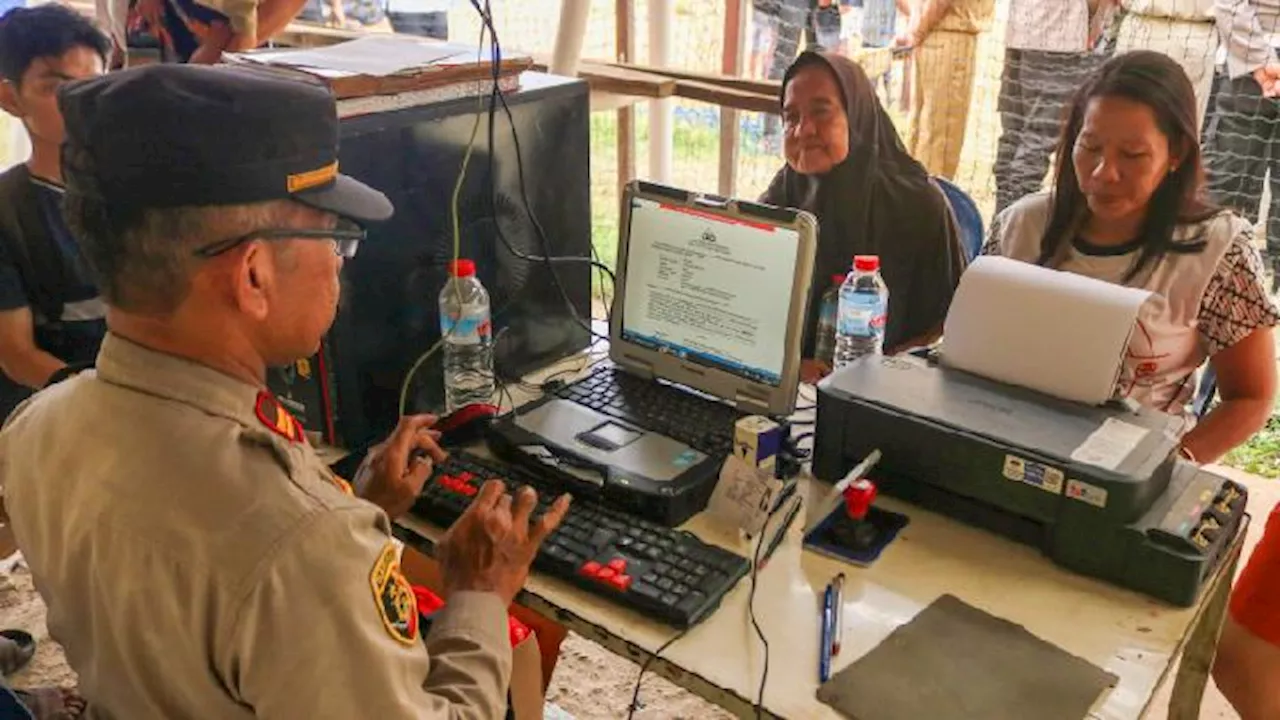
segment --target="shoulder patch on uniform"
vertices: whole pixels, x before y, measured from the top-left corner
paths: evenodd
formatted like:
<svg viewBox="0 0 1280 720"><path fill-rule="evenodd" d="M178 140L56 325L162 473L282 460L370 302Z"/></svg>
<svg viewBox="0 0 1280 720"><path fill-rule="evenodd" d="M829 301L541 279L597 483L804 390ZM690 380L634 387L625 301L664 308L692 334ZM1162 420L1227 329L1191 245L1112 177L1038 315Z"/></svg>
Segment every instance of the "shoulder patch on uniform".
<svg viewBox="0 0 1280 720"><path fill-rule="evenodd" d="M379 555L370 574L370 583L375 603L384 626L391 637L404 644L411 645L418 640L418 615L416 598L410 585L400 572L397 549L393 543L388 542Z"/></svg>
<svg viewBox="0 0 1280 720"><path fill-rule="evenodd" d="M271 431L285 438L291 442L300 443L305 441L305 434L301 425L280 403L271 393L262 389L258 394L255 404L255 413L258 419Z"/></svg>

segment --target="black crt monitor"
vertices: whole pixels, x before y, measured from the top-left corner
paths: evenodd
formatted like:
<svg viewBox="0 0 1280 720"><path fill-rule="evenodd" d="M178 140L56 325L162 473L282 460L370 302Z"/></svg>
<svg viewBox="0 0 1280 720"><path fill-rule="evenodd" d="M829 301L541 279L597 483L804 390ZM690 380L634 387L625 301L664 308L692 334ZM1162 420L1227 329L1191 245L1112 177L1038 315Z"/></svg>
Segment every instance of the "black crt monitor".
<svg viewBox="0 0 1280 720"><path fill-rule="evenodd" d="M398 419L401 385L413 363L440 340L438 296L447 278L446 264L453 256L451 199L476 116L477 98L467 97L428 105L343 119L340 156L341 170L386 193L397 209L390 222L371 228L369 238L344 268L342 304L325 346L336 403L336 434L342 446L357 453L389 432ZM587 262L556 263L554 278L549 263L519 259L517 255L591 258L588 92L582 81L525 72L519 90L506 96L518 135L529 207L546 236L540 237L524 203L510 124L500 103L496 111L492 154L489 149L488 114L483 112L459 199L460 255L476 261L478 277L490 294L496 342L494 367L501 376L513 379L587 347L591 312L591 268ZM427 412L443 406L442 355L438 350L415 374L406 411ZM500 231L512 249L498 239Z"/></svg>

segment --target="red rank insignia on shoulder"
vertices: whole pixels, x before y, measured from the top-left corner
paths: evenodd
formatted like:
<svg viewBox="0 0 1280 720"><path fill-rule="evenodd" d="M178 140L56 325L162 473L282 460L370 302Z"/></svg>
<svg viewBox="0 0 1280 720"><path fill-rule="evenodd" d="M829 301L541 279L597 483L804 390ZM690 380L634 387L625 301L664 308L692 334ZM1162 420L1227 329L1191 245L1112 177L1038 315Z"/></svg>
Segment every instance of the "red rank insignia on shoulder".
<svg viewBox="0 0 1280 720"><path fill-rule="evenodd" d="M258 419L271 431L295 443L305 442L306 437L302 426L280 403L271 393L262 389L258 394L255 405L255 413Z"/></svg>

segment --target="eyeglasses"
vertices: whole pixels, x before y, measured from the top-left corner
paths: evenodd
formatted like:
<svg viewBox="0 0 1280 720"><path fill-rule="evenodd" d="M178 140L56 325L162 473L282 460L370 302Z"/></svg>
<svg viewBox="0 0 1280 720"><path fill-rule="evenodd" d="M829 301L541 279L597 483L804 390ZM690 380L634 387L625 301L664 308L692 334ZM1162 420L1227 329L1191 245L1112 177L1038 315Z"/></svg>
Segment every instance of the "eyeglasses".
<svg viewBox="0 0 1280 720"><path fill-rule="evenodd" d="M353 222L346 220L340 220L333 229L268 228L257 230L247 234L207 245L195 250L194 255L201 258L211 258L229 251L242 244L254 240L287 240L292 239L315 240L330 240L333 244L335 254L345 259L354 258L360 242L366 238L367 232Z"/></svg>

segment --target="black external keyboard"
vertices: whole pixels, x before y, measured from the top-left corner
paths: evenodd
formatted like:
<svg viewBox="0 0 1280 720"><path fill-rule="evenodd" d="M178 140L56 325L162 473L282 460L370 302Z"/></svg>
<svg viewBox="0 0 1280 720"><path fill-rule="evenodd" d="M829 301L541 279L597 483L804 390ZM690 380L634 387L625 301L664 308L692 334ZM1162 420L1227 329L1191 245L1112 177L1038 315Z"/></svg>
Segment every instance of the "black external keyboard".
<svg viewBox="0 0 1280 720"><path fill-rule="evenodd" d="M730 589L749 572L747 559L701 541L691 534L667 528L576 496L561 526L543 543L533 567L676 627L691 627L711 613ZM538 517L560 493L521 469L456 450L446 462L437 466L414 507L413 513L444 528L452 524L470 503L484 481L494 478L503 479L512 493L527 483L539 491L539 505L533 516Z"/></svg>
<svg viewBox="0 0 1280 720"><path fill-rule="evenodd" d="M618 419L628 421L645 429L670 437L711 456L728 456L732 451L734 425L742 415L730 406L655 381L638 378L612 366L597 370L586 377L557 391L557 395Z"/></svg>

